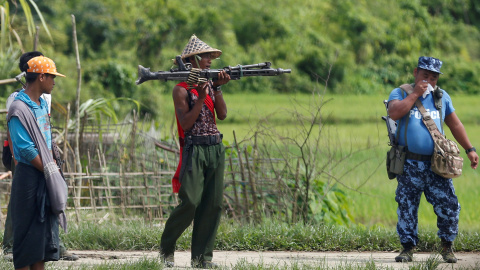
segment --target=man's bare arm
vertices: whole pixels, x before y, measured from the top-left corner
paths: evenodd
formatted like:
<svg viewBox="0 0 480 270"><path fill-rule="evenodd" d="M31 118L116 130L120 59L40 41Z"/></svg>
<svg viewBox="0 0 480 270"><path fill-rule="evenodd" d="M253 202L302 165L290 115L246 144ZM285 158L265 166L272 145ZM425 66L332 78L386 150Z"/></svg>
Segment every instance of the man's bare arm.
<svg viewBox="0 0 480 270"><path fill-rule="evenodd" d="M29 162L37 169L42 172L44 171L42 160L40 157L40 155L37 155L34 159Z"/></svg>
<svg viewBox="0 0 480 270"><path fill-rule="evenodd" d="M451 130L452 134L456 140L465 150L473 147L468 137L465 129L463 124L454 112L445 117L445 123L449 128ZM471 162L471 168L476 169L478 165L478 154L475 152L468 153L468 157Z"/></svg>
<svg viewBox="0 0 480 270"><path fill-rule="evenodd" d="M408 113L413 106L416 100L427 90L428 84L425 80L416 84L413 92L408 95L405 99L401 100L393 100L389 102L388 107L388 113L391 119L396 120L400 119Z"/></svg>
<svg viewBox="0 0 480 270"><path fill-rule="evenodd" d="M186 89L182 87L178 86L174 87L172 95L174 102L175 111L179 122L183 130L187 131L192 128L200 113L206 96L206 92L208 89L207 83L197 86L198 95L199 93L198 99L194 106L190 110L188 103L188 94Z"/></svg>

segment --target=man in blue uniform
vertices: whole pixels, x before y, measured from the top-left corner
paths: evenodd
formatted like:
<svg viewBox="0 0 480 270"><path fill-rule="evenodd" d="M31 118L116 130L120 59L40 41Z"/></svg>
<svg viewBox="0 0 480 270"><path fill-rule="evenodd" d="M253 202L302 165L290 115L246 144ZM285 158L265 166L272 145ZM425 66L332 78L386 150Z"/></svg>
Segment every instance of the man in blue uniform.
<svg viewBox="0 0 480 270"><path fill-rule="evenodd" d="M422 121L421 113L414 104L419 99L439 129L443 133L443 122L448 126L456 140L465 150L470 161L471 168L476 169L478 165L478 157L476 150L470 142L464 127L455 113L451 98L446 91L438 88L437 84L441 71L442 61L436 58L421 56L418 61L418 65L413 72L415 80L412 86L413 92L409 94L399 88L394 89L389 96L388 111L390 117L398 123L399 145L407 146L407 154L403 174L397 176L398 185L395 198L398 204L397 212L398 216L397 230L403 249L399 256L394 259L398 262L409 262L413 260L413 251L418 242L418 209L422 192L424 193L428 202L432 204L437 217L438 235L442 243L441 255L446 262L455 263L457 260L452 250L452 244L458 233L458 226L460 207L454 188L452 180L441 177L432 171L430 162L434 147L434 142L428 130ZM435 105L435 96L437 92L442 94L440 111ZM406 123L408 123L406 132L405 129Z"/></svg>

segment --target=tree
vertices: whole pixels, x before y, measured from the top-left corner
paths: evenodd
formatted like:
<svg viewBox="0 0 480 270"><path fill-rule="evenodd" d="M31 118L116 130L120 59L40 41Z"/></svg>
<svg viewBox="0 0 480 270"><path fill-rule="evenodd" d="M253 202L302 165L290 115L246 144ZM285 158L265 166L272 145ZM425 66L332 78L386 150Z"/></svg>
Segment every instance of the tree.
<svg viewBox="0 0 480 270"><path fill-rule="evenodd" d="M29 37L33 37L36 28L33 14L30 5L32 6L40 20L49 38L53 41L47 26L40 10L33 0L18 0L18 2L15 0L0 0L0 79L13 77L17 69L17 63L19 55L25 51L21 37L26 27ZM19 10L22 10L25 19L16 20L17 14ZM1 96L5 96L12 91L11 87L3 87L4 92ZM4 83L11 83L16 81L12 79L13 80L5 80ZM25 21L26 25L21 23Z"/></svg>
<svg viewBox="0 0 480 270"><path fill-rule="evenodd" d="M12 34L16 40L18 45L22 51L24 51L23 44L19 35L16 30L17 25L21 26L20 20L18 23L15 23L15 18L19 9L21 9L24 14L29 37L33 37L36 27L33 14L30 5L34 8L36 13L40 20L49 38L53 41L51 34L41 12L38 7L33 0L18 0L18 4L16 0L2 0L0 6L1 25L0 42L0 52L3 53L8 48L13 46ZM13 14L10 9L11 5L14 7ZM18 5L20 2L20 6Z"/></svg>

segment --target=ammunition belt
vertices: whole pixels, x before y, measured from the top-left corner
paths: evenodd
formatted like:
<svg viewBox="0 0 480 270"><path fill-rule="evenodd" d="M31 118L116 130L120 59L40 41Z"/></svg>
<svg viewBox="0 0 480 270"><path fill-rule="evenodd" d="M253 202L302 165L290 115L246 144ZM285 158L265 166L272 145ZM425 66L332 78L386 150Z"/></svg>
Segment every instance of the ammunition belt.
<svg viewBox="0 0 480 270"><path fill-rule="evenodd" d="M196 68L192 68L190 71L190 74L188 75L187 82L189 84L201 84L207 82L207 79L205 78L201 78L200 75L201 69Z"/></svg>

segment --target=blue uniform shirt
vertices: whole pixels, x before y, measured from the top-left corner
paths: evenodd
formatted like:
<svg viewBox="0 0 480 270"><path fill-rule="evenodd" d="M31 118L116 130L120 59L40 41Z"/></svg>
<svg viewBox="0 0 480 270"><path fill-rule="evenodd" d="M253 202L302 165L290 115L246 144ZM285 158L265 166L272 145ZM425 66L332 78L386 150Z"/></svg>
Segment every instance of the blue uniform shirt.
<svg viewBox="0 0 480 270"><path fill-rule="evenodd" d="M399 140L399 144L405 146L405 131L406 117L409 117L407 136L408 151L419 154L426 155L432 155L433 153L434 145L433 140L428 130L422 120L421 113L415 105L406 116L396 121L399 128L398 132ZM441 127L442 122L444 121L445 117L455 111L450 96L443 90L442 105L442 121L440 118L440 112L436 109L434 104L433 93L428 94L424 99L421 95L419 99L436 124L438 129L443 133L443 129ZM395 88L391 93L388 101L397 100L403 100L407 94L402 92L401 88Z"/></svg>
<svg viewBox="0 0 480 270"><path fill-rule="evenodd" d="M19 117L12 117L9 122L8 126L12 143L14 157L18 161L30 165L32 160L38 155L38 151L35 145L27 131L18 118ZM22 89L15 98L15 100L20 100L26 103L35 116L38 124L49 149L51 150L51 134L49 117L48 112L48 105L44 99L40 98L40 106L33 102L28 95Z"/></svg>

